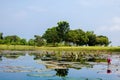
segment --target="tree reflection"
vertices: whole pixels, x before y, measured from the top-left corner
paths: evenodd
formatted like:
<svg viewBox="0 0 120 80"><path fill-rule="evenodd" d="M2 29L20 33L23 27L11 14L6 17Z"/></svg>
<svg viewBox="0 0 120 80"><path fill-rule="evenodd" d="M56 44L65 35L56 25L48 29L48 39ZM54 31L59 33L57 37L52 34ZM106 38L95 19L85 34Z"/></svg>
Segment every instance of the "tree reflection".
<svg viewBox="0 0 120 80"><path fill-rule="evenodd" d="M2 55L0 55L0 61L2 61Z"/></svg>
<svg viewBox="0 0 120 80"><path fill-rule="evenodd" d="M56 73L57 76L64 77L68 75L68 70L70 69L55 69Z"/></svg>

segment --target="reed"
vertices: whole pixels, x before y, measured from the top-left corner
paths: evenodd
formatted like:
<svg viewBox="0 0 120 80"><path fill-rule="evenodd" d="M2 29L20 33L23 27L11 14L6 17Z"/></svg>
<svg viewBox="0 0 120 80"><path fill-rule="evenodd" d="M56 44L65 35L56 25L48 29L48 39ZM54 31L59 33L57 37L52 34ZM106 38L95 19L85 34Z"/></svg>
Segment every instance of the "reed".
<svg viewBox="0 0 120 80"><path fill-rule="evenodd" d="M37 47L34 49L39 50L53 50L62 51L60 50L65 51L107 51L116 52L120 52L120 47L107 47L93 46L82 46L78 47Z"/></svg>
<svg viewBox="0 0 120 80"><path fill-rule="evenodd" d="M0 45L0 50L18 50L22 51L33 50L43 50L52 51L50 50L55 51L107 51L116 52L120 52L120 47L108 47L94 46L86 46L72 47L65 47L67 46L63 47L43 47L45 46L41 47L34 46L20 45Z"/></svg>

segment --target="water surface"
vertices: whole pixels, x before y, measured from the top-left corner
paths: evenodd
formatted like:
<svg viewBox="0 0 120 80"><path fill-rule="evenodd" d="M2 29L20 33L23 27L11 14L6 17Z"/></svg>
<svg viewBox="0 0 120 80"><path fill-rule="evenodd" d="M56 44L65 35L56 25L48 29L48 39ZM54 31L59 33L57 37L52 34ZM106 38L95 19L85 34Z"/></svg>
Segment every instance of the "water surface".
<svg viewBox="0 0 120 80"><path fill-rule="evenodd" d="M78 58L79 56L74 57L76 58L67 57L63 55L63 56L51 54L45 53L48 55L46 55L39 53L33 53L25 52L23 53L9 53L1 54L0 59L0 80L120 80L120 55L113 55L111 56L112 60L111 64L109 66L106 61L102 62L94 62L79 58ZM69 56L68 54L67 56Z"/></svg>

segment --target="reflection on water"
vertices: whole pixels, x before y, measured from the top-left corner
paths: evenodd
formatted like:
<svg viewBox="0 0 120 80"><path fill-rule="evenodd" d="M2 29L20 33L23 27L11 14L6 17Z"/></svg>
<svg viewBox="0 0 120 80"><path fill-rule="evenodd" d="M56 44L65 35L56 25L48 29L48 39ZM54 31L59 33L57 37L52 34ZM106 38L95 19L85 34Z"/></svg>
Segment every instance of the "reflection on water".
<svg viewBox="0 0 120 80"><path fill-rule="evenodd" d="M111 69L110 68L110 64L108 64L107 67L107 72L108 74L112 73Z"/></svg>
<svg viewBox="0 0 120 80"><path fill-rule="evenodd" d="M0 61L2 61L2 55L0 55Z"/></svg>
<svg viewBox="0 0 120 80"><path fill-rule="evenodd" d="M107 60L107 55L105 54L100 54L94 53L94 54L82 52L71 52L59 51L53 52L41 51L39 52L23 52L25 53L20 52L18 53L14 52L4 53L0 53L0 78L3 80L42 80L120 80L120 57L115 55L112 55L112 60L111 64L107 64L106 58ZM13 78L14 76L15 78L15 79Z"/></svg>
<svg viewBox="0 0 120 80"><path fill-rule="evenodd" d="M68 75L68 70L70 69L55 69L56 73L57 76L64 77Z"/></svg>

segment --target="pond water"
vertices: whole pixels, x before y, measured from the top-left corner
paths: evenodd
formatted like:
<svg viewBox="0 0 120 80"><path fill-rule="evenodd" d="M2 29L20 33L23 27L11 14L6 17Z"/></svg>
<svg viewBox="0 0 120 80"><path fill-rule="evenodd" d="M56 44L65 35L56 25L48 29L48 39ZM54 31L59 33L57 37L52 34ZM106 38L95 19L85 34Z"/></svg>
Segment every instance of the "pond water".
<svg viewBox="0 0 120 80"><path fill-rule="evenodd" d="M50 55L49 56L47 52L46 55L39 53L35 53L26 52L22 53L1 53L0 58L0 80L120 80L120 55L112 55L110 56L112 60L111 64L107 64L107 62L102 59L102 61L100 61L92 62L96 60L91 59L91 61L87 59L87 60L79 58L77 58L81 56L77 56L74 58L69 57L69 60L68 58L68 54L67 57L64 55L61 57L60 55L56 55L52 54ZM72 56L74 56L73 54Z"/></svg>

